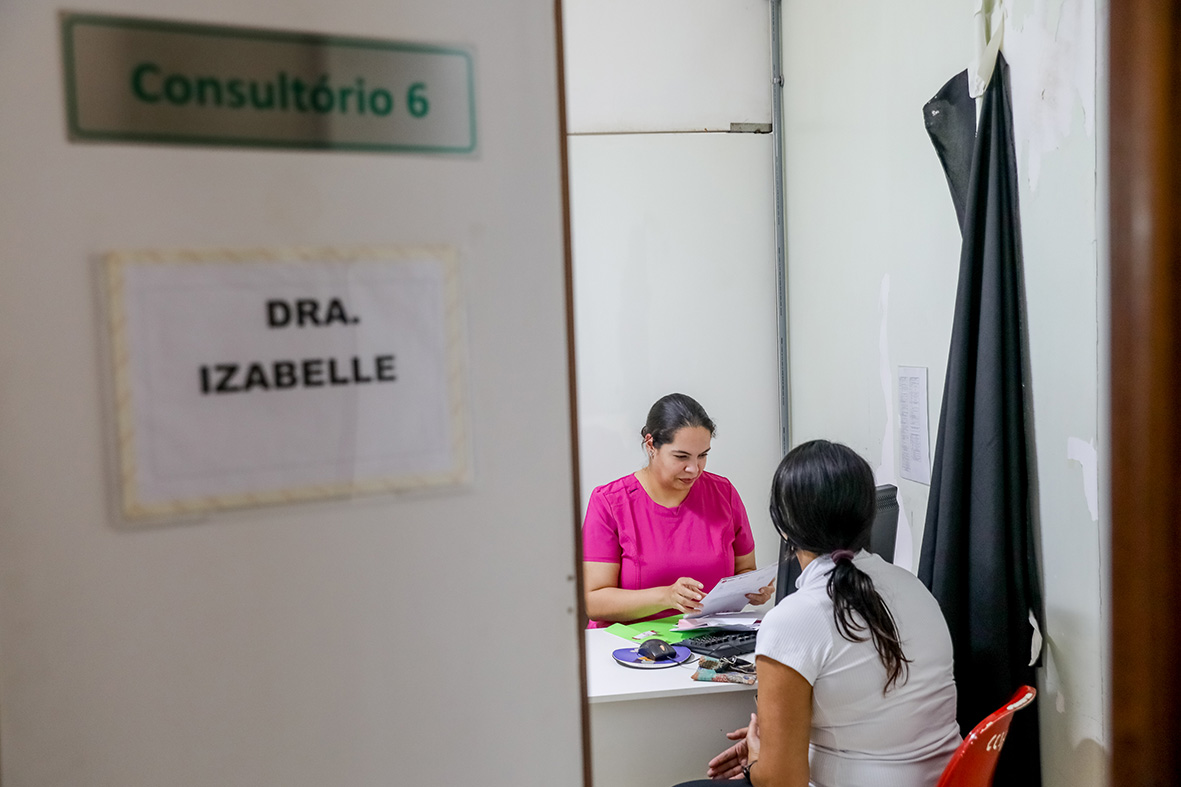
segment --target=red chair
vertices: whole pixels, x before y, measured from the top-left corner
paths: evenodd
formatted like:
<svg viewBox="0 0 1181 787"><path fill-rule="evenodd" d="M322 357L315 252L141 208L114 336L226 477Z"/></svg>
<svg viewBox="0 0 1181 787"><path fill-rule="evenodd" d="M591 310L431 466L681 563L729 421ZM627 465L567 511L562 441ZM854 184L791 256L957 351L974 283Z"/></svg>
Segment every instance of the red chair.
<svg viewBox="0 0 1181 787"><path fill-rule="evenodd" d="M958 748L945 768L936 787L991 787L998 758L1009 729L1013 714L1031 703L1036 695L1036 689L1024 685L1005 705L978 724Z"/></svg>

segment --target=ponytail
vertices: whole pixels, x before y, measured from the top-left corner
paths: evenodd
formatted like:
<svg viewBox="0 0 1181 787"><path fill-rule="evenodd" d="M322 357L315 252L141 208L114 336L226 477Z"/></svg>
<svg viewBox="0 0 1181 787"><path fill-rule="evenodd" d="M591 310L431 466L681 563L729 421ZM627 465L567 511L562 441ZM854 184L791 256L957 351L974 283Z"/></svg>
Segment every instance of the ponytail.
<svg viewBox="0 0 1181 787"><path fill-rule="evenodd" d="M842 555L835 562L827 582L827 593L834 603L833 610L834 623L843 637L852 642L863 642L871 638L887 674L883 695L902 678L904 683L910 661L903 652L896 624L892 614L868 575L854 565L853 560Z"/></svg>
<svg viewBox="0 0 1181 787"><path fill-rule="evenodd" d="M854 551L867 544L876 508L876 495L873 473L867 462L847 446L823 440L815 440L800 445L786 455L777 469L772 484L770 510L772 522L784 541L795 548L819 555L830 554L835 564L827 580L827 592L833 603L834 622L842 637L852 642L864 642L871 639L887 674L883 695L893 686L905 681L910 661L903 652L895 619L869 576L853 563Z"/></svg>

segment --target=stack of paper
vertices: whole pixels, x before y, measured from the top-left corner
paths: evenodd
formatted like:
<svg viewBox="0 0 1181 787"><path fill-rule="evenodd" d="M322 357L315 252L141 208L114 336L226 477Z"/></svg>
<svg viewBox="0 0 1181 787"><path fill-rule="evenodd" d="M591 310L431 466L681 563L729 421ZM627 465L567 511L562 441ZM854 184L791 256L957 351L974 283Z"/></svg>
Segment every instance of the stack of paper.
<svg viewBox="0 0 1181 787"><path fill-rule="evenodd" d="M696 618L715 614L741 611L748 603L747 594L757 593L761 588L770 584L776 579L778 564L752 571L721 579L702 601L702 609L698 612L685 616Z"/></svg>
<svg viewBox="0 0 1181 787"><path fill-rule="evenodd" d="M741 612L750 603L747 594L757 593L761 588L770 584L775 580L778 572L778 563L764 568L721 579L702 601L702 609L698 612L686 615L677 625L677 630L689 630L701 628L754 629L758 627L761 617L760 612Z"/></svg>
<svg viewBox="0 0 1181 787"><path fill-rule="evenodd" d="M684 631L708 628L717 628L737 630L756 630L761 622L762 612L729 612L690 618L686 616L679 621L675 628L679 631Z"/></svg>

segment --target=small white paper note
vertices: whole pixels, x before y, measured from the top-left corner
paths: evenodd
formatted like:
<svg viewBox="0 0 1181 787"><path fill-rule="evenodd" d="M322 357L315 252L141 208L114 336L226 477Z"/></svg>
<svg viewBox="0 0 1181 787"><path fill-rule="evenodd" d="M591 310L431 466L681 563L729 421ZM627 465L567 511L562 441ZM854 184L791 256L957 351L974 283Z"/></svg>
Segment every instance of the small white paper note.
<svg viewBox="0 0 1181 787"><path fill-rule="evenodd" d="M927 368L900 366L898 374L900 473L903 478L930 485L930 461L927 386Z"/></svg>

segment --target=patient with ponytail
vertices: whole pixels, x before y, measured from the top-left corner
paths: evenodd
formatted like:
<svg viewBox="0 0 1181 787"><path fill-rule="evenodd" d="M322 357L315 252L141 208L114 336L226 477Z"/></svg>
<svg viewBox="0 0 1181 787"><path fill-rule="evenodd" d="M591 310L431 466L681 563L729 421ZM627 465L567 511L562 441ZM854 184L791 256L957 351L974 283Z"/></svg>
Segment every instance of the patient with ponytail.
<svg viewBox="0 0 1181 787"><path fill-rule="evenodd" d="M773 523L803 568L795 590L766 615L757 638L758 708L748 726L727 735L735 744L708 763L710 780L734 780L759 787L933 787L961 740L955 716L956 700L950 634L937 602L914 575L865 550L876 509L874 474L866 461L849 447L819 439L796 447L782 460L773 478L770 511ZM709 780L684 785L709 785Z"/></svg>

